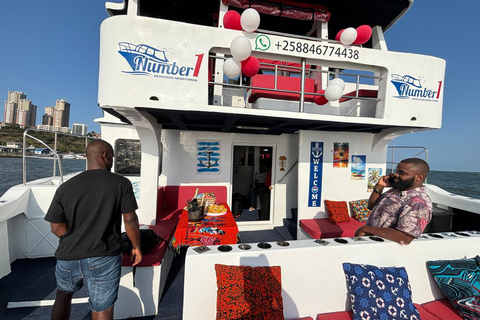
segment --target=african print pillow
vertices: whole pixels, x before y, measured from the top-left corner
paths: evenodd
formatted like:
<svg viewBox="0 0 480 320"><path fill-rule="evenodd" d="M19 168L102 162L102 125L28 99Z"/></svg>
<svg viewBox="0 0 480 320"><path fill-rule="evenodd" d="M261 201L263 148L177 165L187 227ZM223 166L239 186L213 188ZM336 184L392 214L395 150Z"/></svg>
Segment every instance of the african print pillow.
<svg viewBox="0 0 480 320"><path fill-rule="evenodd" d="M378 267L370 265L347 263L343 263L344 272L347 280L354 320L379 319L385 320L396 319L403 319L420 320L419 312L412 302L412 294L406 270L402 267Z"/></svg>
<svg viewBox="0 0 480 320"><path fill-rule="evenodd" d="M263 267L232 266L217 264L215 266L217 281L217 314L216 319L278 319L283 320L283 302L281 294L281 266Z"/></svg>
<svg viewBox="0 0 480 320"><path fill-rule="evenodd" d="M370 215L370 211L368 208L368 200L364 199L361 200L351 201L349 203L351 207L354 216L358 221L362 222L367 220L369 215Z"/></svg>
<svg viewBox="0 0 480 320"><path fill-rule="evenodd" d="M346 201L335 201L325 200L325 204L329 218L330 222L335 223L343 222L347 222L350 221L350 218Z"/></svg>
<svg viewBox="0 0 480 320"><path fill-rule="evenodd" d="M426 261L429 269L440 288L444 293L452 304L459 310L465 319L480 319L480 256L476 256L475 259L441 260L435 261Z"/></svg>

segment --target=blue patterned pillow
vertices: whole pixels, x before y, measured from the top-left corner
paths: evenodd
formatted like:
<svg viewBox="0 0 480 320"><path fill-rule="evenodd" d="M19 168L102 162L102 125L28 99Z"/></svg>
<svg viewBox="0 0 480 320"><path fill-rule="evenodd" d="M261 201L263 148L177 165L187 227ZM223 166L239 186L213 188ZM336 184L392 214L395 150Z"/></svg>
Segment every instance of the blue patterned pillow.
<svg viewBox="0 0 480 320"><path fill-rule="evenodd" d="M447 260L429 261L427 263L428 267L436 282L452 304L459 310L466 319L480 319L480 255L472 259Z"/></svg>
<svg viewBox="0 0 480 320"><path fill-rule="evenodd" d="M387 267L383 268L370 265L364 265L349 263L343 263L343 267L346 277L352 305L353 316L354 320L369 320L377 319L382 320L399 319L420 320L420 316L418 311L411 300L412 295L406 270L402 267Z"/></svg>

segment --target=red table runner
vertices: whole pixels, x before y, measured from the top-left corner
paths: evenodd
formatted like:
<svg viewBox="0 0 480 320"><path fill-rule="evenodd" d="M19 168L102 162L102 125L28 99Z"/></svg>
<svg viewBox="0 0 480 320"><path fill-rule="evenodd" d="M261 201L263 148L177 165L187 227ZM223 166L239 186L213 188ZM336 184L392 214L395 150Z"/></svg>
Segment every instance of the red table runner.
<svg viewBox="0 0 480 320"><path fill-rule="evenodd" d="M180 247L187 246L217 245L222 244L236 244L238 241L239 232L238 227L229 207L226 203L219 203L227 209L227 214L216 216L205 216L204 220L197 222L188 222L188 210L183 210L172 240L172 245L174 249L178 251Z"/></svg>

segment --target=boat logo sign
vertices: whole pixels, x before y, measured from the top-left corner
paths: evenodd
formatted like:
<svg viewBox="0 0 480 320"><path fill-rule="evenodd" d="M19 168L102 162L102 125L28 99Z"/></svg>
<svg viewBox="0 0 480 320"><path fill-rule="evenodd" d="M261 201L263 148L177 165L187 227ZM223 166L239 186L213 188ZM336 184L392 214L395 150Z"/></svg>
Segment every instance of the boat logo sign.
<svg viewBox="0 0 480 320"><path fill-rule="evenodd" d="M391 82L395 87L399 95L394 97L401 99L410 99L414 100L427 101L437 102L440 96L442 81L438 81L438 88L435 90L430 89L422 86L419 78L416 78L409 75L404 75L392 74Z"/></svg>
<svg viewBox="0 0 480 320"><path fill-rule="evenodd" d="M195 66L186 66L178 64L174 61L169 61L166 55L166 51L149 46L145 44L140 44L136 45L128 42L119 42L119 53L123 56L130 66L131 70L121 72L137 75L142 75L153 76L157 78L161 78L181 80L197 81L200 68L203 58L203 54L196 55L197 59Z"/></svg>

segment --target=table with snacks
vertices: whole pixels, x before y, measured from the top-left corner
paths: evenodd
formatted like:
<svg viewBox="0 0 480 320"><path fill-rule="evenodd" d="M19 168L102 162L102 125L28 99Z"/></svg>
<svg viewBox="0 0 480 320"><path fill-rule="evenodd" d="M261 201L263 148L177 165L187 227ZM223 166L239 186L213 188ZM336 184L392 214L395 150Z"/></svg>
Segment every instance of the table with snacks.
<svg viewBox="0 0 480 320"><path fill-rule="evenodd" d="M204 246L226 244L236 244L239 240L239 232L238 227L229 207L226 203L216 203L207 207L203 220L195 222L190 222L188 218L188 210L185 208L182 213L172 240L172 247L178 252L181 247L194 246Z"/></svg>

